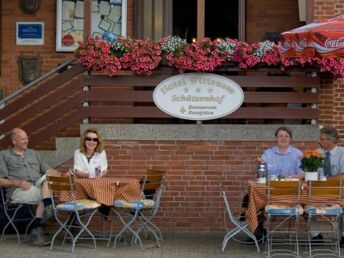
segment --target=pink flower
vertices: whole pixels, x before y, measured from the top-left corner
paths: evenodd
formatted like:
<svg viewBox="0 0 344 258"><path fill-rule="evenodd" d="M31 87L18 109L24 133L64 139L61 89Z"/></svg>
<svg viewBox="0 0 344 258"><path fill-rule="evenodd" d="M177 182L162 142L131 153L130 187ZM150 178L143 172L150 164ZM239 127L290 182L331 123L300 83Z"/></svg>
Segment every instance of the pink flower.
<svg viewBox="0 0 344 258"><path fill-rule="evenodd" d="M88 38L86 42L80 42L79 47L75 52L78 62L85 66L88 70L99 70L112 76L117 72L123 69L129 69L133 71L137 74L151 74L154 69L159 65L164 53L169 66L174 67L181 73L185 71L213 71L228 61L235 61L241 69L246 69L260 65L280 65L282 71L289 67L302 66L311 66L316 67L322 72L330 72L336 77L344 78L344 58L336 57L313 57L281 58L280 54L281 44L266 43L266 42L250 44L246 42L241 42L235 39L213 40L205 38L200 42L189 44L184 43L179 45L177 49L162 52L161 45L161 41L156 43L150 40L135 40L127 38L119 38L112 44L100 38ZM229 48L223 48L222 43L228 44Z"/></svg>

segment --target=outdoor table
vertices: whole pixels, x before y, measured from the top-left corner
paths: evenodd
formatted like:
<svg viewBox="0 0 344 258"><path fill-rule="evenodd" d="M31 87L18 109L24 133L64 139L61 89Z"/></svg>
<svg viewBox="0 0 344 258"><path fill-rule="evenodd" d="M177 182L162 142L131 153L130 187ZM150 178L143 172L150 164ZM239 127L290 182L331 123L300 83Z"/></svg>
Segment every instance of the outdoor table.
<svg viewBox="0 0 344 258"><path fill-rule="evenodd" d="M246 212L246 221L251 232L254 232L258 226L259 220L257 214L260 210L264 208L267 203L267 188L266 184L261 184L254 181L249 181L249 201L248 208ZM308 200L307 183L304 181L300 197L300 204L305 205L307 204ZM328 198L328 196L320 196L315 199L321 201ZM288 196L283 196L283 201L293 201L288 199ZM344 205L344 199L341 204Z"/></svg>
<svg viewBox="0 0 344 258"><path fill-rule="evenodd" d="M107 176L100 178L74 178L74 190L76 195L76 199L84 199L86 198L96 200L98 203L103 204L108 206L112 206L115 200L123 200L130 201L137 200L141 199L141 189L140 185L139 180L135 178L113 177L108 177ZM61 201L69 201L72 199L66 194L61 196Z"/></svg>
<svg viewBox="0 0 344 258"><path fill-rule="evenodd" d="M254 181L249 181L248 184L249 199L248 208L246 212L246 221L250 230L254 232L256 228L257 228L259 223L257 215L258 211L259 211L263 208L264 208L267 203L266 186L265 184L259 184Z"/></svg>

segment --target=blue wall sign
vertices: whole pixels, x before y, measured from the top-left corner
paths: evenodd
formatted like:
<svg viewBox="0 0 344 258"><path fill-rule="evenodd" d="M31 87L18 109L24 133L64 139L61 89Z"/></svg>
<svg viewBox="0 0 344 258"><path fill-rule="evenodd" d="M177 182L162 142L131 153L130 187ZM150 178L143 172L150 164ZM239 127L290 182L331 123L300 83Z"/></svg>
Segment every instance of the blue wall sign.
<svg viewBox="0 0 344 258"><path fill-rule="evenodd" d="M44 43L44 23L42 22L17 22L16 31L16 44L19 45L43 45Z"/></svg>
<svg viewBox="0 0 344 258"><path fill-rule="evenodd" d="M22 39L27 38L42 38L43 28L42 29L42 24L19 24L18 27L18 37Z"/></svg>

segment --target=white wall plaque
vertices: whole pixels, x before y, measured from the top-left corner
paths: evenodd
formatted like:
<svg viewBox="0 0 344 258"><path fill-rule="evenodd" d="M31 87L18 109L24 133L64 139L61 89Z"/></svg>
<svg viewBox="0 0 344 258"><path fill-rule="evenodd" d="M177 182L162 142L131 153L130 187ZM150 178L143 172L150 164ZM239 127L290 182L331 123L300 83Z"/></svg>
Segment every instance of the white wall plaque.
<svg viewBox="0 0 344 258"><path fill-rule="evenodd" d="M169 115L183 119L192 120L209 120L223 117L233 112L239 108L243 102L244 98L244 94L242 88L235 82L225 77L219 75L207 73L187 73L170 77L158 84L153 93L153 100L158 108Z"/></svg>

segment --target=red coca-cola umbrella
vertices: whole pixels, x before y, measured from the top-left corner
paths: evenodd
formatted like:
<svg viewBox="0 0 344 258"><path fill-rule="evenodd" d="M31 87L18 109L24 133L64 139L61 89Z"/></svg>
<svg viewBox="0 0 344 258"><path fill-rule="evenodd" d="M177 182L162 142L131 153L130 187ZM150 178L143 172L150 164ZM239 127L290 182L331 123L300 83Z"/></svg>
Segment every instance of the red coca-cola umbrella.
<svg viewBox="0 0 344 258"><path fill-rule="evenodd" d="M324 21L311 23L301 27L285 32L281 34L281 54L282 58L291 57L312 57L316 56L333 57L335 56L340 57L344 57L344 14L342 14Z"/></svg>

